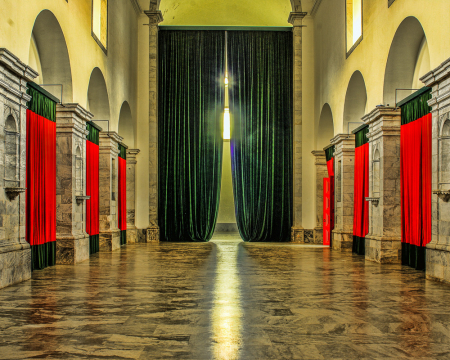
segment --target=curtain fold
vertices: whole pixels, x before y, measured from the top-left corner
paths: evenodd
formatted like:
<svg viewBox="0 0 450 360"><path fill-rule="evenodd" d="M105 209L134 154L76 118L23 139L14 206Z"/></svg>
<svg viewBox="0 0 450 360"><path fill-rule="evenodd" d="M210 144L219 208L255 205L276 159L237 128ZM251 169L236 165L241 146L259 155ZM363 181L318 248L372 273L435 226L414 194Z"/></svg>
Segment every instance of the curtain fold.
<svg viewBox="0 0 450 360"><path fill-rule="evenodd" d="M232 175L237 225L243 241L261 241L272 242L289 241L292 223L292 199L293 195L292 174L293 68L293 38L291 32L258 32L232 31L228 34L228 58L230 110L232 126L231 135Z"/></svg>
<svg viewBox="0 0 450 360"><path fill-rule="evenodd" d="M120 238L120 244L122 245L126 244L127 215L126 200L126 148L119 144L118 170L118 227L121 231Z"/></svg>
<svg viewBox="0 0 450 360"><path fill-rule="evenodd" d="M89 123L88 122L87 129L89 132L86 142L86 195L91 197L86 202L86 231L89 235L90 249L90 255L99 252L99 130Z"/></svg>
<svg viewBox="0 0 450 360"><path fill-rule="evenodd" d="M26 181L26 239L30 243L32 251L32 270L42 269L48 266L53 266L56 262L56 141L56 123L27 109L26 164L27 162Z"/></svg>
<svg viewBox="0 0 450 360"><path fill-rule="evenodd" d="M365 255L365 237L368 233L369 229L369 203L365 200L369 195L369 146L367 136L369 129L370 128L366 127L355 133L355 149L354 172L354 198L353 221L353 244L352 251L360 255Z"/></svg>
<svg viewBox="0 0 450 360"><path fill-rule="evenodd" d="M208 241L212 237L217 219L221 180L223 142L222 135L223 127L222 122L225 100L224 84L225 62L225 31L159 31L159 61L158 166L159 170L158 213L160 229L160 240L165 241Z"/></svg>
<svg viewBox="0 0 450 360"><path fill-rule="evenodd" d="M401 127L401 142L400 146L401 156L401 207L402 229L402 264L410 266L419 270L425 270L426 245L431 241L431 196L432 192L431 183L432 170L431 168L432 116L429 108L427 109L423 106L431 97L429 92L411 101L419 104L406 104L406 111L402 106L402 124L405 119L404 123Z"/></svg>

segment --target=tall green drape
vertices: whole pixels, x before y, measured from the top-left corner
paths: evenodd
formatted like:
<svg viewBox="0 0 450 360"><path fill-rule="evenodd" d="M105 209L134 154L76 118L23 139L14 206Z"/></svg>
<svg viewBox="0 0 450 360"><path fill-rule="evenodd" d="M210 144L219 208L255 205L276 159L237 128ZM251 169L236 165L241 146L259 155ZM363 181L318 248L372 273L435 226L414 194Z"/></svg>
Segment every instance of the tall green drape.
<svg viewBox="0 0 450 360"><path fill-rule="evenodd" d="M331 160L334 157L335 147L334 145L329 147L325 150L326 160L327 162Z"/></svg>
<svg viewBox="0 0 450 360"><path fill-rule="evenodd" d="M225 69L225 33L221 31L159 31L159 95L158 146L159 202L158 211L161 241L207 241L212 237L217 219L220 191L223 144L222 133L223 127L222 123L225 99L224 73Z"/></svg>
<svg viewBox="0 0 450 360"><path fill-rule="evenodd" d="M274 242L289 241L292 221L292 206L293 188L292 183L293 81L293 38L291 32L260 32L232 31L228 34L228 58L230 110L232 123L231 140L232 171L236 218L240 234L244 241L259 241Z"/></svg>
<svg viewBox="0 0 450 360"><path fill-rule="evenodd" d="M432 97L431 92L431 88L425 87L420 90L414 94L402 101L399 105L401 108L401 125L405 125L411 122L421 118L431 112L431 108L429 107L428 102Z"/></svg>

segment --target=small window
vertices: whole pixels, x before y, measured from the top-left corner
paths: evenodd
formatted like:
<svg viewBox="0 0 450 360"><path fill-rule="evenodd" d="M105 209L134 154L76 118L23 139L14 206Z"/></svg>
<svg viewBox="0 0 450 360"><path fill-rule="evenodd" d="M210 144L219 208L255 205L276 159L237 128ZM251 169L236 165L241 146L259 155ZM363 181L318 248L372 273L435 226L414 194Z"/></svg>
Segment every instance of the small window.
<svg viewBox="0 0 450 360"><path fill-rule="evenodd" d="M363 20L362 16L363 12L362 5L362 0L346 0L346 37L347 55L348 57L360 42L362 40Z"/></svg>
<svg viewBox="0 0 450 360"><path fill-rule="evenodd" d="M108 22L108 0L92 0L92 35L101 48L106 54L107 48L107 44Z"/></svg>

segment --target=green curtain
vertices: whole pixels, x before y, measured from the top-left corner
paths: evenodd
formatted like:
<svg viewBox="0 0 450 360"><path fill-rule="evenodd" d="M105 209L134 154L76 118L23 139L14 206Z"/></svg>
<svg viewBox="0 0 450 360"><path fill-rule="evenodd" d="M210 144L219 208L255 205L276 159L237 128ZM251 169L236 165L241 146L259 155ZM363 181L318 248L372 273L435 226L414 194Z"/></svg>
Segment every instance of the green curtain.
<svg viewBox="0 0 450 360"><path fill-rule="evenodd" d="M126 230L121 230L120 233L120 245L124 245L128 243L127 242Z"/></svg>
<svg viewBox="0 0 450 360"><path fill-rule="evenodd" d="M27 94L33 97L27 104L27 108L31 111L51 121L56 122L56 104L59 100L53 97L53 96L37 85L31 82L27 83Z"/></svg>
<svg viewBox="0 0 450 360"><path fill-rule="evenodd" d="M221 31L159 31L159 94L158 133L159 215L160 237L162 241L207 241L212 237L217 219L220 191L223 144L222 136L225 95L224 91L225 53L225 33Z"/></svg>
<svg viewBox="0 0 450 360"><path fill-rule="evenodd" d="M230 110L232 123L231 142L232 171L236 218L240 234L244 241L259 241L274 242L289 241L292 222L293 172L292 168L293 98L293 38L291 32L268 32L230 31L228 35L228 58Z"/></svg>
<svg viewBox="0 0 450 360"><path fill-rule="evenodd" d="M401 107L401 124L404 125L416 120L430 113L431 111L431 107L429 107L428 102L432 97L431 92L431 88L425 87L419 91L419 94L413 94L398 105Z"/></svg>
<svg viewBox="0 0 450 360"><path fill-rule="evenodd" d="M361 127L356 130L358 131L354 131L355 137L355 148L356 148L365 144L369 142L368 141L367 134L369 133L369 129L368 125L363 126L365 127Z"/></svg>
<svg viewBox="0 0 450 360"><path fill-rule="evenodd" d="M56 241L52 241L39 245L31 245L31 254L32 270L40 270L50 266L54 266L56 263Z"/></svg>
<svg viewBox="0 0 450 360"><path fill-rule="evenodd" d="M334 145L329 147L325 150L326 160L327 162L333 158L334 157L335 147Z"/></svg>
<svg viewBox="0 0 450 360"><path fill-rule="evenodd" d="M119 155L117 156L121 157L121 158L126 160L126 148L121 144L118 145L119 151Z"/></svg>
<svg viewBox="0 0 450 360"><path fill-rule="evenodd" d="M87 129L89 132L86 139L97 145L99 145L99 135L100 131L98 127L93 123L91 122L87 122Z"/></svg>
<svg viewBox="0 0 450 360"><path fill-rule="evenodd" d="M98 234L96 235L90 235L89 237L89 241L90 255L94 254L98 252L99 252L99 236Z"/></svg>

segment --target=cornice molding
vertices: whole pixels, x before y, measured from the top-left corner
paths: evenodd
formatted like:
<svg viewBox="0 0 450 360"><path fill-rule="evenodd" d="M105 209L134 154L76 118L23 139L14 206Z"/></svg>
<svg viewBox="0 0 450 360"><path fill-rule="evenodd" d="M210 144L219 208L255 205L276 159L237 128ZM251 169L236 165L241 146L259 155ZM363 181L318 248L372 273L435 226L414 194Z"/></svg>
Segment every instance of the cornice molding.
<svg viewBox="0 0 450 360"><path fill-rule="evenodd" d="M318 10L321 4L322 0L316 0L311 10L311 12L310 12L312 17L314 17Z"/></svg>
<svg viewBox="0 0 450 360"><path fill-rule="evenodd" d="M142 14L143 12L138 0L130 0L131 3L133 7L137 14L138 15Z"/></svg>

